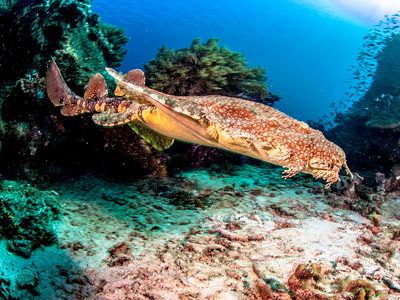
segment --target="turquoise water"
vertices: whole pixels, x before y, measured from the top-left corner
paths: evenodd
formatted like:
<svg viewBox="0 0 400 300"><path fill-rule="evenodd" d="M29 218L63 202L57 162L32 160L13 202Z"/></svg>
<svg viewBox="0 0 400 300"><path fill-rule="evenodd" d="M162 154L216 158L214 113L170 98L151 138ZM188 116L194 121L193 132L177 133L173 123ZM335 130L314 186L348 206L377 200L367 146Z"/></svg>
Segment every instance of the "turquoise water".
<svg viewBox="0 0 400 300"><path fill-rule="evenodd" d="M224 0L168 1L164 0L150 1L120 1L94 0L92 9L101 15L104 21L124 28L129 37L128 52L121 68L125 71L139 67L153 58L163 44L175 49L187 47L195 36L205 40L211 37L220 38L222 44L245 55L251 65L260 65L267 69L269 83L272 91L279 93L283 99L276 105L279 109L302 120L315 119L328 112L330 104L341 100L347 87L346 80L352 78L349 69L354 63L363 42L363 37L371 24L366 24L289 0L256 1L236 0L232 1Z"/></svg>
<svg viewBox="0 0 400 300"><path fill-rule="evenodd" d="M0 300L30 299L175 300L349 299L400 300L400 2L393 0L276 0L111 1L91 0L0 0ZM278 97L267 97L266 88L282 98L269 107ZM122 76L109 67L125 73L132 68L144 68ZM268 80L264 82L263 68L267 70Z"/></svg>

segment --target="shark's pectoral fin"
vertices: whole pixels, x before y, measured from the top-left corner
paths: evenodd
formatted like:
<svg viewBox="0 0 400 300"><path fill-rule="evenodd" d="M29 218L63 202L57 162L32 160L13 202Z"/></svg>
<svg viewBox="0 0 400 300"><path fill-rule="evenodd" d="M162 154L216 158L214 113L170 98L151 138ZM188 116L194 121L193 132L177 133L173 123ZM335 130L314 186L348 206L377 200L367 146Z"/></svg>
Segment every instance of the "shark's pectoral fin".
<svg viewBox="0 0 400 300"><path fill-rule="evenodd" d="M129 123L128 124L133 131L140 136L155 149L161 151L170 148L174 142L174 139L168 137L160 134L142 125L133 122Z"/></svg>
<svg viewBox="0 0 400 300"><path fill-rule="evenodd" d="M128 124L133 131L140 136L154 148L160 151L167 149L173 145L174 139L168 137L160 134L152 130L141 124L141 120L139 116L145 108L149 108L149 106L136 103L132 103L130 107L124 112L120 113L108 113L108 112L96 114L92 116L93 121L97 124L106 127L112 127L121 125Z"/></svg>
<svg viewBox="0 0 400 300"><path fill-rule="evenodd" d="M80 97L76 96L70 89L65 82L57 65L53 59L51 59L48 64L48 67L46 73L46 86L47 94L54 106L62 106L76 102Z"/></svg>
<svg viewBox="0 0 400 300"><path fill-rule="evenodd" d="M102 100L106 98L107 96L107 87L106 82L103 76L99 73L97 73L91 77L88 83L87 87L85 91L84 98L86 101L91 100Z"/></svg>
<svg viewBox="0 0 400 300"><path fill-rule="evenodd" d="M122 113L111 113L107 112L96 114L95 113L92 117L93 121L98 125L105 127L112 127L121 125L136 121L134 120L137 120L137 112L135 112L127 110L128 111L126 111Z"/></svg>

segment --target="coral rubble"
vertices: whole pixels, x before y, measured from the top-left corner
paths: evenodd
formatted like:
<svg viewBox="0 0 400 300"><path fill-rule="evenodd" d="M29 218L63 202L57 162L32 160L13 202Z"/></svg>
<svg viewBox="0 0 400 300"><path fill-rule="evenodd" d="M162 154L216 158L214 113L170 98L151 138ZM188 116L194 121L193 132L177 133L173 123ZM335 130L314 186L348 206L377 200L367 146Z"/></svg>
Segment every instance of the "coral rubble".
<svg viewBox="0 0 400 300"><path fill-rule="evenodd" d="M183 172L180 178L165 178L159 181L141 180L133 184L121 185L116 183L100 184L104 191L93 189L85 196L71 190L63 197L81 199L65 209L70 211L68 219L79 224L79 231L89 232L97 227L98 244L87 246L92 236L77 234L78 229L68 229L62 239L76 241L68 248L77 260L94 262L86 274L92 283L79 286L94 297L109 299L147 299L151 297L158 299L324 299L335 300L386 299L395 300L397 295L396 288L399 267L398 256L398 233L387 225L395 222L393 217L386 214L395 208L386 207L382 209L382 218L377 223L381 231L375 235L370 229L374 223L356 213L326 203L323 195L313 194L311 188L320 184L314 182L308 191L298 194L293 191L305 187L298 181L282 181L278 169L266 170L261 167L246 165L235 168L230 175L202 170ZM81 201L85 201L85 218L77 218ZM206 205L192 205L195 199L207 198ZM101 220L101 224L93 224L93 220ZM180 197L182 201L172 201ZM398 207L394 197L393 204ZM384 277L387 283L381 282ZM82 188L88 187L82 183ZM99 206L103 209L93 209Z"/></svg>
<svg viewBox="0 0 400 300"><path fill-rule="evenodd" d="M384 299L396 300L400 266L399 253L400 233L396 213L399 209L399 201L394 195L382 205L381 215L367 219L357 213L327 202L324 194L314 194L315 188L324 186L303 176L298 180L282 180L279 169L250 165L236 166L228 173L217 171L195 170L184 172L178 177L155 180L148 178L129 183L90 177L78 177L51 187L60 193L62 203L54 231L58 243L32 251L30 259L23 259L6 251L6 243L0 240L0 264L5 262L0 281L0 297L21 292L35 294L44 299L98 299L224 299L278 299L282 300L324 297L335 300ZM21 259L30 270L31 284L20 283L12 276L22 271ZM22 291L18 286L31 286Z"/></svg>

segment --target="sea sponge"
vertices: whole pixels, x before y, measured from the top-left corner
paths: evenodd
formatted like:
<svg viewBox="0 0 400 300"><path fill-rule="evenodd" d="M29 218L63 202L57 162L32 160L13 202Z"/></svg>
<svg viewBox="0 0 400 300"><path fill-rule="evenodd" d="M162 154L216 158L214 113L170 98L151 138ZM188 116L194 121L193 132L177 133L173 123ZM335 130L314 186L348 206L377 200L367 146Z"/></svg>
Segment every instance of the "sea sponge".
<svg viewBox="0 0 400 300"><path fill-rule="evenodd" d="M344 280L342 288L342 292L347 293L351 293L354 297L355 299L364 300L375 299L376 293L377 292L375 287L371 283L366 280L362 279L359 279L355 280Z"/></svg>
<svg viewBox="0 0 400 300"><path fill-rule="evenodd" d="M324 275L328 273L328 270L325 265L320 264L316 263L312 263L308 264L301 264L297 266L294 272L288 280L288 285L290 289L296 297L296 299L321 300L328 300L329 296L323 289L322 282Z"/></svg>

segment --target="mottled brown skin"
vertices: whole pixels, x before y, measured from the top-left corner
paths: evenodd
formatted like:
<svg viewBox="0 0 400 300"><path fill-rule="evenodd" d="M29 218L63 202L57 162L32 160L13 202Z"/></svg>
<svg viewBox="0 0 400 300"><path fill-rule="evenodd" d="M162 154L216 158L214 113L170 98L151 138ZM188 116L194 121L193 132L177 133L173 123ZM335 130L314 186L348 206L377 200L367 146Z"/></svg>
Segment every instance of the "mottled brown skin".
<svg viewBox="0 0 400 300"><path fill-rule="evenodd" d="M144 74L139 70L134 70L123 76L111 69L106 69L117 81L116 95L121 97L108 98L104 92L105 84L98 75L89 82L88 89L83 99L73 94L65 84L56 65L52 61L47 74L47 88L49 97L55 105L71 106L76 107L64 115L91 112L103 112L92 117L95 122L103 126L114 126L130 123L140 124L160 134L171 138L226 150L242 154L285 167L284 178L291 177L302 171L327 181L327 187L339 179L339 172L343 165L351 176L346 163L345 154L341 148L326 139L320 131L310 128L306 123L298 121L271 107L255 102L237 98L216 95L179 97L165 94L144 86Z"/></svg>
<svg viewBox="0 0 400 300"><path fill-rule="evenodd" d="M102 75L98 73L92 76L89 81L88 85L83 98L72 92L66 84L55 62L51 59L46 74L46 87L47 93L53 105L62 107L61 110L62 115L67 116L73 116L85 113L104 112L117 113L123 111L127 107L133 105L123 97L107 97L107 88L106 83Z"/></svg>
<svg viewBox="0 0 400 300"><path fill-rule="evenodd" d="M225 149L244 154L288 168L285 172L285 177L290 177L300 172L310 173L317 177L321 177L329 182L334 182L338 180L338 173L345 161L345 154L339 147L326 139L320 131L311 128L305 123L296 120L270 107L254 102L245 100L237 101L237 99L220 96L210 96L206 98L201 97L190 99L191 105L195 102L198 106L199 114L204 116L201 120L208 128L208 133ZM185 109L185 105L181 105L180 109Z"/></svg>

